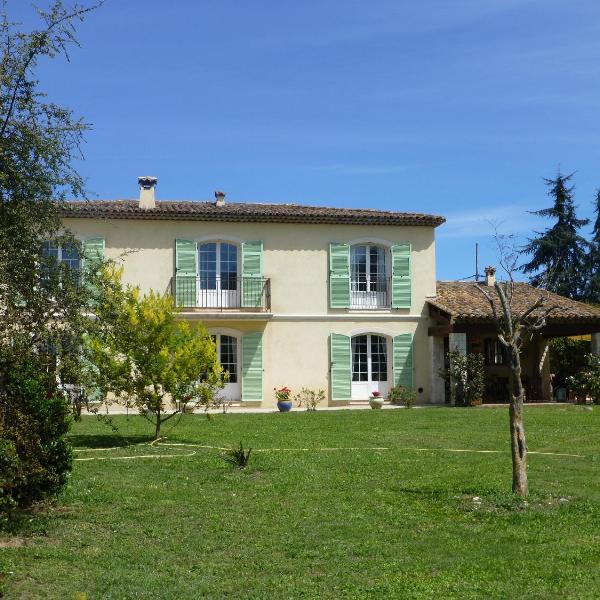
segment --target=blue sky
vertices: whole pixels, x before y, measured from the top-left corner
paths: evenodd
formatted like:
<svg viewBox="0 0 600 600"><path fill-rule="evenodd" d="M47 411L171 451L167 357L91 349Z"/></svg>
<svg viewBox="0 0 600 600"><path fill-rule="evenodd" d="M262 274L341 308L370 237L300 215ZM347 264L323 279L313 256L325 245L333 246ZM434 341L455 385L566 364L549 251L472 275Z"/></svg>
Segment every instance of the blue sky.
<svg viewBox="0 0 600 600"><path fill-rule="evenodd" d="M92 193L99 198L136 197L138 174L158 175L157 197L168 199L211 199L215 189L224 189L230 201L286 202L427 212L445 215L449 222L438 229L438 277L448 279L473 275L474 243L480 242L483 264L497 263L489 220L499 223L501 231L525 237L546 223L526 212L549 204L542 177L576 170L576 198L582 216L591 216L594 191L600 184L600 3L595 0L369 0L304 0L204 1L190 0L109 0L78 29L82 48L72 52L70 65L61 60L44 62L39 71L42 86L56 102L69 105L93 125L84 150L87 159L80 166ZM33 13L26 0L9 0L9 14L29 25Z"/></svg>

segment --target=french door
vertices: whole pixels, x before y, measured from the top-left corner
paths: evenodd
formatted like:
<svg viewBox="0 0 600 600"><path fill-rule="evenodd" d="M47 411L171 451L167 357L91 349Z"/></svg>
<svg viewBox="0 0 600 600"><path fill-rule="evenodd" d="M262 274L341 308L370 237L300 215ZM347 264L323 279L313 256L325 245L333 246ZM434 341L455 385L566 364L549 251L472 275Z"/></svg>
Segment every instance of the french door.
<svg viewBox="0 0 600 600"><path fill-rule="evenodd" d="M353 336L351 340L352 362L352 388L351 392L353 400L365 400L375 391L379 391L382 396L386 396L390 388L389 380L388 355L388 341L387 337L371 334Z"/></svg>
<svg viewBox="0 0 600 600"><path fill-rule="evenodd" d="M372 245L357 245L351 247L350 257L351 269L351 307L356 308L373 308L384 307L388 305L387 284L385 251L383 247Z"/></svg>
<svg viewBox="0 0 600 600"><path fill-rule="evenodd" d="M239 365L239 349L238 338L233 336L221 334L211 336L216 346L217 356L220 363L223 368L228 374L228 380L220 394L225 400L232 401L239 401L241 398L241 381Z"/></svg>
<svg viewBox="0 0 600 600"><path fill-rule="evenodd" d="M198 298L200 307L238 307L240 303L238 268L238 249L235 245L223 242L209 242L198 245Z"/></svg>

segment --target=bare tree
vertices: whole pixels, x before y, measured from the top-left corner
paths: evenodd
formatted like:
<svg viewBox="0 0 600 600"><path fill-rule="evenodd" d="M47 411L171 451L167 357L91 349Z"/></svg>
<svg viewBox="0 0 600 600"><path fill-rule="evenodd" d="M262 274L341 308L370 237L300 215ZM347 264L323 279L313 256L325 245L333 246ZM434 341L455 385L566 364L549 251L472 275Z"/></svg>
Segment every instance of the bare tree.
<svg viewBox="0 0 600 600"><path fill-rule="evenodd" d="M548 317L557 307L549 304L549 294L541 288L537 299L526 306L521 306L517 309L515 305L519 300L519 287L514 280L514 275L518 270L519 252L515 237L499 235L496 229L494 237L498 247L500 264L507 275L507 281L496 280L494 284L495 295L478 284L475 285L487 299L491 307L499 341L505 350L508 358L510 403L509 411L512 460L512 492L525 497L528 493L527 462L527 450L523 417L524 389L522 384L520 351L524 341L545 327ZM495 270L492 266L485 270L494 276Z"/></svg>

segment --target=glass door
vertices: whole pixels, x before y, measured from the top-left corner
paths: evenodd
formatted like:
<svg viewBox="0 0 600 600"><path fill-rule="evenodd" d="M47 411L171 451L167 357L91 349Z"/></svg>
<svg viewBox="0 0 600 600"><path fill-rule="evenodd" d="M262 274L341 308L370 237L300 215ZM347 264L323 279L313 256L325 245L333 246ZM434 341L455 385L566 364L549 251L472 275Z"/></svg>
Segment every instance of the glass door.
<svg viewBox="0 0 600 600"><path fill-rule="evenodd" d="M373 391L378 391L384 398L389 391L388 370L388 340L384 336L369 334L353 336L351 341L352 357L352 400L364 400L369 398Z"/></svg>
<svg viewBox="0 0 600 600"><path fill-rule="evenodd" d="M356 308L375 308L387 306L387 285L385 251L383 247L370 245L351 246L351 307Z"/></svg>
<svg viewBox="0 0 600 600"><path fill-rule="evenodd" d="M239 307L238 274L238 249L235 245L223 242L209 242L198 245L198 267L199 271L198 284L198 290L199 306L204 307L226 308Z"/></svg>

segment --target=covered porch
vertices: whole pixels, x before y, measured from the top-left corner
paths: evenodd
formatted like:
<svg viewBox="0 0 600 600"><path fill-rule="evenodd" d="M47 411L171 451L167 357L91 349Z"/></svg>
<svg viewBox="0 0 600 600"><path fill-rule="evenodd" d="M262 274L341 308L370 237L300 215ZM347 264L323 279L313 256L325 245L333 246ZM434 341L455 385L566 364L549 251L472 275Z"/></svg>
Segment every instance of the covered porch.
<svg viewBox="0 0 600 600"><path fill-rule="evenodd" d="M462 353L481 353L484 357L486 385L483 401L487 403L504 403L509 401L509 369L504 352L497 338L495 322L489 303L474 282L437 282L437 297L428 301L431 324L428 331L430 341L432 374L432 400L437 403L451 403L450 395L440 371L446 366L447 354L450 350L457 350ZM591 335L591 349L594 354L600 355L600 310L595 307L547 292L542 292L548 296L548 305L557 307L547 320L547 325L524 341L521 354L522 368L522 382L525 390L526 402L548 402L555 400L550 363L549 341L553 338L586 335ZM517 283L515 290L515 311L524 310L538 298L541 291L525 283Z"/></svg>

